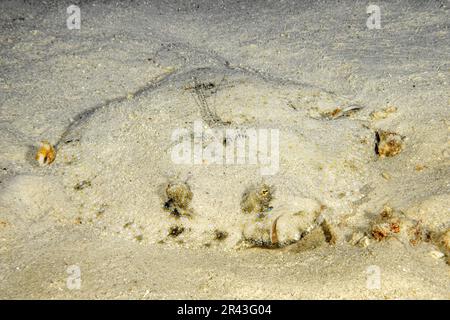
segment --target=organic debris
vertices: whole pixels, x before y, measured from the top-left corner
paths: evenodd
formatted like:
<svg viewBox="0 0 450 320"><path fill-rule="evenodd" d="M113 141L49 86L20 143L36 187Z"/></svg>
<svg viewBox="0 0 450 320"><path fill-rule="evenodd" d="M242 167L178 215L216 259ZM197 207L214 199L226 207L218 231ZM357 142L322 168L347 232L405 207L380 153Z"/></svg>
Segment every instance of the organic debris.
<svg viewBox="0 0 450 320"><path fill-rule="evenodd" d="M171 226L169 229L169 231L168 235L172 237L177 237L186 230L185 229L185 228L181 226L175 225L176 226Z"/></svg>
<svg viewBox="0 0 450 320"><path fill-rule="evenodd" d="M414 246L426 239L426 233L423 229L420 221L416 221L414 225L410 226L411 227L407 229L410 244Z"/></svg>
<svg viewBox="0 0 450 320"><path fill-rule="evenodd" d="M354 105L349 105L351 106L343 107L338 107L330 111L328 111L321 113L322 118L329 119L327 120L332 120L343 117L347 117L362 109L363 108L362 106Z"/></svg>
<svg viewBox="0 0 450 320"><path fill-rule="evenodd" d="M386 157L392 157L398 154L402 151L404 147L403 142L403 137L396 133L388 131L379 130L375 134L376 143L375 144L375 151L377 155L381 158Z"/></svg>
<svg viewBox="0 0 450 320"><path fill-rule="evenodd" d="M370 234L375 240L380 241L393 237L400 241L414 246L423 241L427 241L429 237L429 232L425 229L420 221L414 220L407 217L401 212L393 210L391 207L386 206L376 219L372 223Z"/></svg>
<svg viewBox="0 0 450 320"><path fill-rule="evenodd" d="M375 240L380 241L385 239L393 234L400 232L400 221L398 217L394 217L394 212L392 208L386 206L380 214L378 218L373 222L371 229L371 235Z"/></svg>
<svg viewBox="0 0 450 320"><path fill-rule="evenodd" d="M56 156L56 151L52 145L47 141L42 141L39 149L37 153L36 154L35 158L41 166L48 165L52 163L55 160Z"/></svg>
<svg viewBox="0 0 450 320"><path fill-rule="evenodd" d="M123 228L125 229L130 228L133 224L133 222L128 222L124 224Z"/></svg>
<svg viewBox="0 0 450 320"><path fill-rule="evenodd" d="M227 238L228 237L228 233L224 231L216 230L214 230L214 239L220 241L221 241Z"/></svg>
<svg viewBox="0 0 450 320"><path fill-rule="evenodd" d="M179 217L183 215L187 216L191 216L191 211L189 207L191 201L193 197L193 194L189 187L186 183L182 182L177 182L173 183L169 183L165 189L167 199L164 203L163 207L165 210L170 212L170 214L176 217Z"/></svg>
<svg viewBox="0 0 450 320"><path fill-rule="evenodd" d="M91 181L87 180L84 180L78 183L74 186L74 189L78 191L91 186Z"/></svg>

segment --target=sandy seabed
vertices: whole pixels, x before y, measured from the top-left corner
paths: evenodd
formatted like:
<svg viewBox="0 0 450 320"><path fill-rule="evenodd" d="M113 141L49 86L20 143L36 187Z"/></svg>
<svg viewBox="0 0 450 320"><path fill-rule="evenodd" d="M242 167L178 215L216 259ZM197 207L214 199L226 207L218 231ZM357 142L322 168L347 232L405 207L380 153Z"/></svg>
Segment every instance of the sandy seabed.
<svg viewBox="0 0 450 320"><path fill-rule="evenodd" d="M161 299L450 299L450 86L450 39L448 27L448 1L380 1L381 29L367 28L366 2L266 1L262 2L214 1L80 2L81 30L69 30L66 25L68 2L1 1L0 12L0 299L53 299L106 298ZM258 163L213 163L209 157L189 163L174 160L174 151L184 140L194 144L196 123L202 134L203 147L214 145L226 154L227 147L250 142L252 130L277 132L278 144L267 144L278 154L261 164L262 153L258 152ZM43 139L55 147L56 157L51 164L40 166L34 157ZM233 137L220 136L229 129L236 133Z"/></svg>

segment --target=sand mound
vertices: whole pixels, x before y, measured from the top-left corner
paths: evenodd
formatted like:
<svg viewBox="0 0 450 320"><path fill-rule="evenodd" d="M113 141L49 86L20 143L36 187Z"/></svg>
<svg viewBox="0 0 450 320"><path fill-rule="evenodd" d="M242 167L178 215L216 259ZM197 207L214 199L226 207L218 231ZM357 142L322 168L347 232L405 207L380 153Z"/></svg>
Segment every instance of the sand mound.
<svg viewBox="0 0 450 320"><path fill-rule="evenodd" d="M229 247L240 242L246 225L255 218L255 214L244 214L241 209L241 199L249 186L265 181L274 188L274 199L267 214L272 220L280 215L306 212L312 225L323 209L333 218L351 213L353 204L364 196L362 191L371 175L370 168L363 164L377 161L373 149L373 132L364 125L364 121L348 116L331 119L326 116L335 109L350 106L351 102L322 91L291 84L280 86L238 70L196 69L191 71L168 76L171 80L123 101L100 108L81 116L68 130L58 144L58 159L50 169L63 186L63 191L74 205L78 221L95 225L106 232L117 233L144 241L154 242L175 240L190 245L215 244L216 232L222 232L228 236L220 242ZM217 147L229 147L239 140L249 143L248 129L279 130L279 158L265 166L258 157L258 163L228 164L209 163L204 159L199 163L177 164L172 155L175 145L180 142L172 140L174 131L182 131L181 139L192 139L195 123L200 125L203 133L204 145L218 139L209 129L224 133L230 128L238 134L232 139L217 141ZM164 207L164 188L172 181L184 181L192 191L191 215L173 216ZM182 231L175 237L172 231L175 227ZM299 233L303 232L304 227L299 226Z"/></svg>
<svg viewBox="0 0 450 320"><path fill-rule="evenodd" d="M349 216L358 216L360 206L381 207L390 196L401 204L415 198L414 190L408 190L407 199L397 197L403 194L377 187L377 181L381 178L380 167L390 166L401 170L404 154L384 160L376 151L378 132L364 107L327 91L287 82L282 84L239 68L214 68L210 67L168 72L165 77L134 94L80 114L71 124L57 143L58 151L57 162L42 170L51 174L55 184L42 177L31 181L37 189L52 185L51 196L34 200L27 210L41 214L55 207L55 203L67 203L65 218L79 224L90 224L106 233L118 234L142 242L174 242L188 246L215 246L227 248L246 243L267 246L283 246L299 240L325 220L332 224L340 223ZM242 209L242 200L248 189L262 183L269 185L273 194L264 209L248 212ZM175 183L183 184L190 190L189 201L179 207L168 194L168 186ZM258 150L256 162L252 163L250 150L256 136L258 147L267 143L267 155ZM11 187L32 190L25 177ZM410 184L403 180L399 190L417 184L416 179ZM241 142L245 147L242 154L237 149ZM438 180L433 182L433 188L440 188ZM196 150L198 140L201 146ZM226 158L230 151L232 158Z"/></svg>
<svg viewBox="0 0 450 320"><path fill-rule="evenodd" d="M450 165L447 54L445 23L447 8L438 4L407 6L383 3L383 30L366 29L364 7L349 1L334 7L294 1L250 5L232 1L225 4L203 2L198 6L177 3L82 4L82 30L66 30L61 15L67 11L65 5L53 1L41 7L12 1L4 4L1 40L0 121L0 278L6 297L202 297L295 298L314 297L444 297L448 291ZM78 295L65 289L66 266L81 265L84 284ZM53 163L43 156L40 167L34 157L41 140L48 140L57 150ZM369 290L365 282L370 266L381 268L383 289Z"/></svg>

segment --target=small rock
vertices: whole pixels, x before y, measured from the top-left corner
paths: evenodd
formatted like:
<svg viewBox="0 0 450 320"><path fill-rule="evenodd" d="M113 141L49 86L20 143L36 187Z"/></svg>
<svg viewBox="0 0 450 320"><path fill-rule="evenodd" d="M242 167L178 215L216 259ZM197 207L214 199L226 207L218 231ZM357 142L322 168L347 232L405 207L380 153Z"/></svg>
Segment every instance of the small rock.
<svg viewBox="0 0 450 320"><path fill-rule="evenodd" d="M364 236L360 241L358 244L362 247L365 248L369 246L370 244L370 239L366 236Z"/></svg>
<svg viewBox="0 0 450 320"><path fill-rule="evenodd" d="M382 172L382 174L381 174L384 179L389 180L391 179L391 175L387 172Z"/></svg>
<svg viewBox="0 0 450 320"><path fill-rule="evenodd" d="M440 259L440 258L444 257L444 253L441 252L436 250L432 250L434 251L430 251L430 255L434 258L436 259Z"/></svg>
<svg viewBox="0 0 450 320"><path fill-rule="evenodd" d="M375 111L371 113L371 118L374 120L379 120L387 118L388 116L397 111L397 108L393 106L391 106L384 108L385 109L379 111Z"/></svg>

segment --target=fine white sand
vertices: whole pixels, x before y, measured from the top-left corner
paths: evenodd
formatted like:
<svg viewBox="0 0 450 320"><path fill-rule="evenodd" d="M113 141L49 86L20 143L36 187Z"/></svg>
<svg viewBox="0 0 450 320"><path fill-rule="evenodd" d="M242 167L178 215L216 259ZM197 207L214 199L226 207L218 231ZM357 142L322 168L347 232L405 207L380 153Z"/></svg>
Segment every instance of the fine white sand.
<svg viewBox="0 0 450 320"><path fill-rule="evenodd" d="M382 29L368 30L365 2L346 1L334 4L293 1L245 3L234 1L155 1L120 4L96 1L80 4L82 20L80 31L66 28L66 6L56 1L30 4L19 1L1 1L0 17L0 298L121 298L144 299L186 298L305 299L331 298L384 299L450 298L449 247L444 235L450 227L450 37L446 26L450 7L444 2L380 2ZM183 138L191 138L195 121L202 121L202 129L235 130L245 141L248 128L279 131L279 163L273 175L262 175L263 164L176 164L172 157L174 131L185 129ZM240 210L244 192L262 183L270 185L274 198L263 218ZM188 216L174 217L167 208L166 186L171 183L186 183L193 194ZM401 137L402 151L391 158L376 155L376 132L391 131ZM373 231L381 212L391 207L398 219L400 231L378 240ZM42 139L56 146L56 160L48 166L38 166L34 156ZM67 282L74 265L80 272L81 286L73 290ZM278 246L271 245L271 228L277 218ZM349 108L354 112L339 116ZM215 138L206 132L208 142Z"/></svg>

